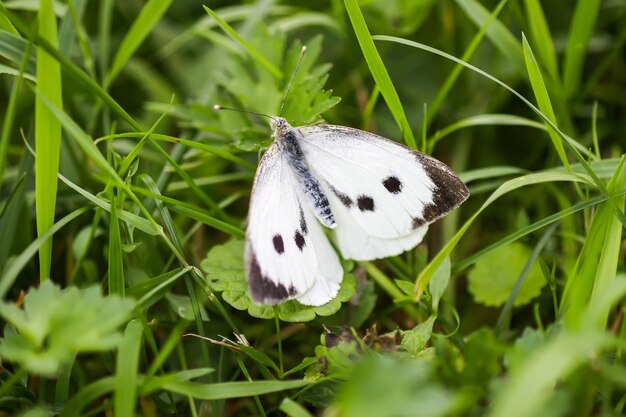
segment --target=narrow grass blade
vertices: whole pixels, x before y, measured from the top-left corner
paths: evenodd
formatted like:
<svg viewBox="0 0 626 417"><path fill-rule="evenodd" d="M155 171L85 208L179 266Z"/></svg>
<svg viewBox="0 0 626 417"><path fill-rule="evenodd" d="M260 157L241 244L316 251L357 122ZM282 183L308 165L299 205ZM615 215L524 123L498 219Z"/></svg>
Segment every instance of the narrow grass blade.
<svg viewBox="0 0 626 417"><path fill-rule="evenodd" d="M522 34L523 49L526 66L533 90L540 110L553 123L557 125L556 117L539 67L525 36ZM548 128L548 133L563 165L569 170L569 162L561 139L554 130Z"/></svg>
<svg viewBox="0 0 626 417"><path fill-rule="evenodd" d="M118 48L112 64L111 69L106 78L104 85L106 90L133 55L144 40L149 35L160 20L171 4L173 0L149 0L142 9L139 15L135 20Z"/></svg>
<svg viewBox="0 0 626 417"><path fill-rule="evenodd" d="M80 389L65 405L62 411L59 415L61 417L73 417L81 415L81 411L91 403L106 394L113 391L116 381L116 377L110 376L100 379Z"/></svg>
<svg viewBox="0 0 626 417"><path fill-rule="evenodd" d="M134 411L135 407L138 378L138 364L143 330L143 326L140 322L133 320L128 325L121 343L118 349L116 366L116 370L113 401L114 403L115 416L120 417L135 417Z"/></svg>
<svg viewBox="0 0 626 417"><path fill-rule="evenodd" d="M600 5L600 0L581 0L576 3L576 7L572 20L565 53L565 58L563 80L565 94L569 98L573 97L577 92L580 87L581 79L585 56L587 52L587 47L595 25Z"/></svg>
<svg viewBox="0 0 626 417"><path fill-rule="evenodd" d="M53 224L56 202L57 184L57 175L59 167L61 136L61 124L42 100L42 96L62 109L62 95L61 76L59 63L41 47L37 51L37 88L38 97L36 101L35 120L35 139L37 156L35 184L37 228L38 236L42 236ZM39 33L40 37L50 43L51 47L56 49L58 45L56 22L52 0L40 0L39 5L38 17ZM40 247L40 280L43 281L49 278L51 265L52 241L50 240Z"/></svg>
<svg viewBox="0 0 626 417"><path fill-rule="evenodd" d="M108 264L108 288L109 294L116 294L124 297L125 291L123 261L123 253L117 211L116 199L114 189L110 191L110 202L109 239Z"/></svg>
<svg viewBox="0 0 626 417"><path fill-rule="evenodd" d="M431 148L435 146L438 141L451 134L461 129L471 127L488 125L491 126L521 126L534 128L543 130L547 130L544 124L523 117L507 114L479 114L481 115L471 116L460 120L436 132L428 141Z"/></svg>
<svg viewBox="0 0 626 417"><path fill-rule="evenodd" d="M77 217L91 209L90 207L81 207L61 219L35 240L18 256L9 264L3 272L0 278L0 299L3 299L6 293L13 284L21 270L25 267L42 245L57 232Z"/></svg>
<svg viewBox="0 0 626 417"><path fill-rule="evenodd" d="M512 63L520 74L524 74L525 70L522 52L517 39L502 22L495 18L488 28L486 33L489 39L499 51L502 54ZM476 0L455 0L456 3L479 28L483 26L488 20L492 18L490 12Z"/></svg>
<svg viewBox="0 0 626 417"><path fill-rule="evenodd" d="M524 0L525 7L530 36L540 59L547 71L553 81L558 81L559 77L557 59L553 39L542 8L540 0Z"/></svg>
<svg viewBox="0 0 626 417"><path fill-rule="evenodd" d="M7 16L7 12L5 7L0 1L0 30L2 30L10 33L14 35L19 36L19 32L17 30L13 25L10 20Z"/></svg>
<svg viewBox="0 0 626 417"><path fill-rule="evenodd" d="M188 396L197 399L211 400L248 397L283 391L290 389L300 388L311 384L311 381L302 380L278 381L229 382L225 383L203 384L184 381L175 381L168 378L155 377L155 382L151 384L153 389L161 389Z"/></svg>
<svg viewBox="0 0 626 417"><path fill-rule="evenodd" d="M417 144L401 103L400 99L388 73L382 60L374 44L373 40L358 4L357 0L344 0L345 6L349 16L354 31L373 78L401 130L405 143L411 148L416 149Z"/></svg>
<svg viewBox="0 0 626 417"><path fill-rule="evenodd" d="M26 59L25 73L34 77L36 72L36 59L37 47L32 46L27 53L29 41L17 35L0 30L0 56L2 56L16 65L18 65ZM29 38L34 38L34 34L30 34Z"/></svg>
<svg viewBox="0 0 626 417"><path fill-rule="evenodd" d="M256 166L243 159L238 157L232 153L223 149L191 140L161 134L153 133L150 137L151 139L161 141L180 144L212 154L246 168L252 171L256 170ZM102 138L96 139L96 142L106 139L133 138L137 138L141 139L146 135L141 132L128 132L126 133L119 133Z"/></svg>
<svg viewBox="0 0 626 417"><path fill-rule="evenodd" d="M598 293L602 293L603 287L609 285L616 275L621 243L622 227L607 202L599 206L594 215L574 270L569 275L566 285L560 310L563 314L568 325L573 328L578 328L584 318L583 313L587 304L596 299ZM626 185L626 171L624 167L626 156L624 156L609 184L609 189L613 192L616 188L623 189ZM624 195L614 196L619 208L624 211ZM609 311L605 309L603 317L603 323L597 323L597 329L604 329Z"/></svg>
<svg viewBox="0 0 626 417"><path fill-rule="evenodd" d="M155 228L153 224L147 220L132 213L123 210L117 211L117 216L147 234L155 236L161 234L162 231L162 227ZM96 196L75 184L71 181L59 173L59 178L67 185L97 206L110 213L112 209L110 203Z"/></svg>
<svg viewBox="0 0 626 417"><path fill-rule="evenodd" d="M247 52L261 65L278 79L282 79L284 76L281 70L270 62L262 55L248 42L244 39L224 20L215 12L206 6L203 6L206 12L216 20L221 28L226 33L237 42L242 45Z"/></svg>
<svg viewBox="0 0 626 417"><path fill-rule="evenodd" d="M429 115L424 125L426 130L438 112L442 104L461 74L464 68L462 65L457 64L448 76L438 92L429 109ZM481 26L479 30L474 36L467 47L461 58L464 62L470 60L481 43L488 30L508 1L509 0L501 0L490 15ZM430 145L432 150L434 143Z"/></svg>

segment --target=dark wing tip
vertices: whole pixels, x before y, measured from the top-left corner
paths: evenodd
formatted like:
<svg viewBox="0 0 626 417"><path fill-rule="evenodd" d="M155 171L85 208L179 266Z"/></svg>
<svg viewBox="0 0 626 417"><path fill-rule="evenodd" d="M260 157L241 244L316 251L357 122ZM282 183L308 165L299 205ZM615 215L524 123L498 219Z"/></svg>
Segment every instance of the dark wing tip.
<svg viewBox="0 0 626 417"><path fill-rule="evenodd" d="M293 284L287 287L279 283L276 283L267 277L263 275L254 250L248 246L247 257L247 266L246 271L252 299L256 304L267 305L276 304L289 299L293 298L299 294Z"/></svg>
<svg viewBox="0 0 626 417"><path fill-rule="evenodd" d="M423 215L425 222L430 223L444 216L464 202L469 196L469 191L467 187L459 177L444 163L430 156L415 151L418 160L426 172L437 188L434 190L433 203L425 208Z"/></svg>

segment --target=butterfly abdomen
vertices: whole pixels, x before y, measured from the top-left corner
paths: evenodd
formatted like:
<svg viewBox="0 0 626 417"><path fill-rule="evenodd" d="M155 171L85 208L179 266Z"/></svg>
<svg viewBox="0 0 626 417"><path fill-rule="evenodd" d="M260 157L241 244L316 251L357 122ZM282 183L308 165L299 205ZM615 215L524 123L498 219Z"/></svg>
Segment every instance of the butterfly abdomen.
<svg viewBox="0 0 626 417"><path fill-rule="evenodd" d="M318 179L311 173L303 152L299 144L297 135L301 134L295 129L290 128L282 130L277 138L277 142L282 150L286 155L290 165L294 170L306 197L317 218L327 227L334 228L336 225L335 219L330 207L330 204L327 197L324 193Z"/></svg>

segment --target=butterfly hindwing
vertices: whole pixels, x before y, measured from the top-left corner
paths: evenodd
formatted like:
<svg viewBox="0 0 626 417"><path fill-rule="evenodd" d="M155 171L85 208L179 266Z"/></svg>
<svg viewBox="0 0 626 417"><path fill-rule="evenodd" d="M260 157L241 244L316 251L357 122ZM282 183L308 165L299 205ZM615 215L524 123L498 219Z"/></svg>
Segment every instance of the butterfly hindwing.
<svg viewBox="0 0 626 417"><path fill-rule="evenodd" d="M252 297L258 304L273 304L294 298L307 305L320 305L325 303L337 294L343 273L339 260L311 209L289 163L287 156L275 142L266 152L258 168L253 187L246 233L246 269Z"/></svg>
<svg viewBox="0 0 626 417"><path fill-rule="evenodd" d="M297 128L300 132L300 145L312 172L322 183L337 221L335 232L338 244L345 257L356 259L373 259L398 254L418 244L422 239L428 224L443 216L463 202L470 195L464 184L446 165L431 157L379 136L352 128L328 125L314 125Z"/></svg>

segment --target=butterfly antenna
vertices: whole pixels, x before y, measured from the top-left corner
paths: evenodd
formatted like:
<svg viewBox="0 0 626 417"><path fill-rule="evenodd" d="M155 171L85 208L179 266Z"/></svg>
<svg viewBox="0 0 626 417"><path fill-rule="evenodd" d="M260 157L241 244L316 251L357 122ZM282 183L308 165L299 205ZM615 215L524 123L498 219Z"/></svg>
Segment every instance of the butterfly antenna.
<svg viewBox="0 0 626 417"><path fill-rule="evenodd" d="M225 106L218 104L213 105L214 110L227 110L234 111L242 113L252 114L262 116L270 119L275 120L275 117L270 115L258 112L248 110L244 110L236 108Z"/></svg>
<svg viewBox="0 0 626 417"><path fill-rule="evenodd" d="M303 46L300 53L300 57L299 58L295 69L288 84L285 94L281 103L280 111L279 112L279 116L281 116L285 105L286 100L291 88L296 75L298 71L302 61L307 48Z"/></svg>

